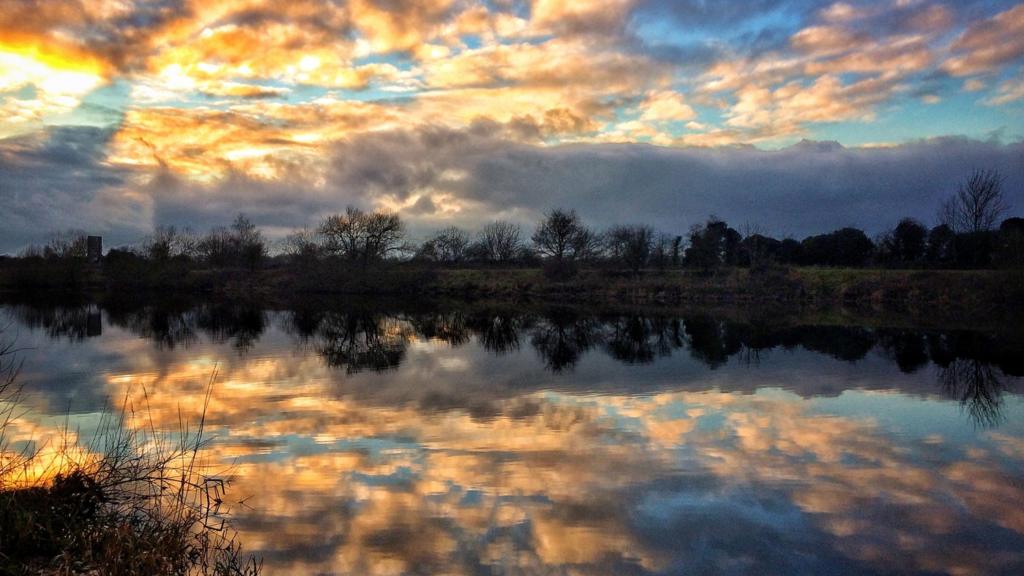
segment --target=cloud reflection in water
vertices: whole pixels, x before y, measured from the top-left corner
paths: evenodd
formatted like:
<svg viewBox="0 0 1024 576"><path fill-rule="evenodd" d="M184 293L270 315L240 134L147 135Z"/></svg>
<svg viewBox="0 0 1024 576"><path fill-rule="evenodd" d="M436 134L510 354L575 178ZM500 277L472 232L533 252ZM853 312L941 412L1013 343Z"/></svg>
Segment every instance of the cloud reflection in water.
<svg viewBox="0 0 1024 576"><path fill-rule="evenodd" d="M1016 394L1012 337L977 333L784 325L710 317L591 316L564 309L527 314L490 309L386 313L370 309L273 311L188 306L180 310L105 310L101 336L62 339L59 327L74 324L75 314L60 313L61 322L47 321L45 310L8 309L51 362L43 365L29 357L28 379L34 394L25 421L53 422L48 373L109 399L146 396L155 426L170 429L200 409L204 387L215 362L220 373L207 424L217 437L205 453L209 461L233 468L236 518L247 548L265 553L269 573L747 573L831 573L940 572L975 574L1011 572L1024 566L1024 513L1012 503L1024 501L1024 405ZM974 410L994 410L999 418L977 417ZM98 376L75 377L70 364Z"/></svg>

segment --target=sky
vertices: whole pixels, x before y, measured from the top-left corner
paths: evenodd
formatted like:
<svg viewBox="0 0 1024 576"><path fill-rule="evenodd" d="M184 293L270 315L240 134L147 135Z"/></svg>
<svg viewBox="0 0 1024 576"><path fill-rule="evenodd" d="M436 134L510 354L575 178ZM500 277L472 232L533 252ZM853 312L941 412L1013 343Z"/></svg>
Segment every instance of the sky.
<svg viewBox="0 0 1024 576"><path fill-rule="evenodd" d="M938 204L975 168L1000 170L1012 214L1024 211L1024 2L889 0L875 2L644 0L0 0L0 252L15 252L57 230L73 228L104 235L107 246L141 241L157 225L190 226L200 232L245 212L274 239L350 206L398 211L414 236L451 224L473 229L494 218L532 225L546 209L573 207L593 226L643 222L676 234L714 214L739 227L795 238L851 224L877 234L908 215L932 225Z"/></svg>

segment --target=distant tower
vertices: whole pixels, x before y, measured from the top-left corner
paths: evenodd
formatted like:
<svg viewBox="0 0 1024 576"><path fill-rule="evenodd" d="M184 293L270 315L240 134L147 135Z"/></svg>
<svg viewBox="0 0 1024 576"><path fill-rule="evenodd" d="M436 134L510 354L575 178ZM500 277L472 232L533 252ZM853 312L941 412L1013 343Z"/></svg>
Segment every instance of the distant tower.
<svg viewBox="0 0 1024 576"><path fill-rule="evenodd" d="M90 263L99 263L102 256L102 236L87 236L87 258Z"/></svg>

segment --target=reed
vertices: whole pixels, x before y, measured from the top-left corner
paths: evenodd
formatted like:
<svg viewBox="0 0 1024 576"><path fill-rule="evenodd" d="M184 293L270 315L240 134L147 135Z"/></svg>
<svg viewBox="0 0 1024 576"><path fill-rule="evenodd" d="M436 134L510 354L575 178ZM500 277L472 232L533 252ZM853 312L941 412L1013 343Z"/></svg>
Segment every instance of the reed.
<svg viewBox="0 0 1024 576"><path fill-rule="evenodd" d="M0 575L42 574L46 575L101 574L113 576L141 574L243 576L258 575L263 565L258 558L244 553L231 526L224 500L229 478L217 473L202 458L207 408L216 378L216 368L211 376L199 422L190 424L179 418L179 430L172 434L158 431L147 416L148 400L140 410L126 397L121 409L104 416L91 447L83 446L65 424L58 446L17 450L7 433L20 417L17 381L18 368L11 344L0 348L0 517Z"/></svg>

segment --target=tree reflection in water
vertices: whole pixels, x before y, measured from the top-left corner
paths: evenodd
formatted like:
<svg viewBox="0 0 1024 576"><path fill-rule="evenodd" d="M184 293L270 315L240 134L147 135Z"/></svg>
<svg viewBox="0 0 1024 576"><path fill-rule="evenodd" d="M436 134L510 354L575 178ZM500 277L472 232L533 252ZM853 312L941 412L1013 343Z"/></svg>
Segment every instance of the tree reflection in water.
<svg viewBox="0 0 1024 576"><path fill-rule="evenodd" d="M958 400L973 422L980 427L995 427L1003 421L1002 407L1003 403L1003 394L1007 391L1007 387L991 365L975 359L957 359L939 369L939 380L943 389L949 397Z"/></svg>
<svg viewBox="0 0 1024 576"><path fill-rule="evenodd" d="M583 354L603 341L603 335L600 329L600 325L596 318L581 315L571 308L556 308L547 312L534 328L530 340L533 347L543 360L546 367L553 372L558 373L572 369L579 361Z"/></svg>
<svg viewBox="0 0 1024 576"><path fill-rule="evenodd" d="M397 367L403 360L409 340L416 333L408 323L395 317L369 313L358 313L346 314L329 312L322 319L315 334L315 346L329 366L343 368L351 375L368 369L379 372Z"/></svg>
<svg viewBox="0 0 1024 576"><path fill-rule="evenodd" d="M59 339L36 358L35 389L45 395L39 410L81 401L87 390L104 402L144 391L158 423L174 424L206 381L213 360L224 370L210 425L227 432L212 445L211 457L237 465L238 492L260 512L243 511L241 527L278 573L464 572L514 572L526 565L503 565L506 558L526 559L535 572L648 573L716 572L738 557L782 573L931 573L936 566L969 566L977 573L1000 573L989 568L1021 564L1022 517L1004 503L1020 500L1020 402L1011 395L1022 371L1021 340L1012 332L848 326L776 316L699 311L676 314L483 303L442 307L392 307L347 301L277 310L227 303L129 305L3 308L15 323L31 324L34 340ZM103 338L89 338L88 316L102 315ZM966 430L968 417L980 427L1004 425L998 432ZM100 409L78 404L86 418Z"/></svg>
<svg viewBox="0 0 1024 576"><path fill-rule="evenodd" d="M500 311L485 311L485 312L473 315L470 320L470 328L477 333L480 344L487 350L495 354L500 355L519 350L520 346L520 333L531 328L534 320L533 316L522 314L516 314Z"/></svg>
<svg viewBox="0 0 1024 576"><path fill-rule="evenodd" d="M683 324L679 318L649 317L638 315L630 315L622 318L610 319L606 324L604 342L607 353L617 360L631 364L652 363L656 358L669 356L676 350L684 347L686 343L683 332Z"/></svg>
<svg viewBox="0 0 1024 576"><path fill-rule="evenodd" d="M329 366L345 369L347 373L388 370L400 366L413 339L442 342L455 348L475 341L484 349L497 356L518 352L526 339L547 370L555 374L571 373L588 352L597 351L626 364L648 364L681 351L713 370L735 360L750 365L772 350L804 349L848 362L859 362L873 352L893 362L903 373L912 374L933 363L937 368L938 390L961 404L977 426L996 426L1002 419L1002 398L1017 377L1024 375L1024 360L1019 353L1023 336L1016 332L947 331L832 325L795 324L786 319L758 317L735 320L702 313L678 316L653 313L591 314L572 307L550 307L530 310L498 305L439 308L424 307L406 312L363 303L326 306L311 304L276 313L242 302L206 302L191 306L169 301L103 308L94 304L22 303L5 307L16 322L42 331L50 338L77 341L102 333L103 321L153 342L158 349L167 350L194 345L201 337L230 345L242 355L258 342L274 317L298 345L317 352Z"/></svg>

